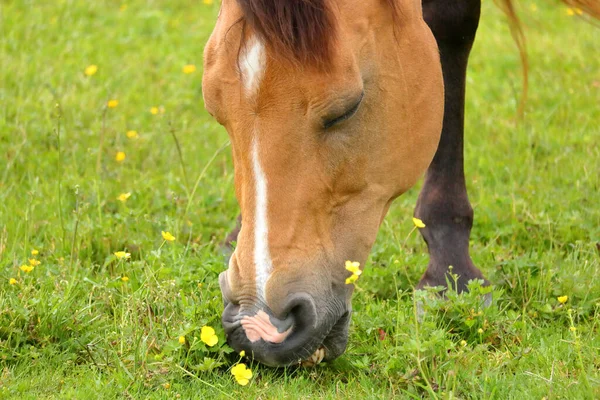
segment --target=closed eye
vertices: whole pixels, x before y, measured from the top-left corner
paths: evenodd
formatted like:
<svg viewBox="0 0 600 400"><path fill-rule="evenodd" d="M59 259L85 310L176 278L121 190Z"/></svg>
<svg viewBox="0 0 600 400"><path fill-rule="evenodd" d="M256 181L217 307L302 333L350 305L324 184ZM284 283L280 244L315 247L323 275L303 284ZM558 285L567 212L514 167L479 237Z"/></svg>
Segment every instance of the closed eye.
<svg viewBox="0 0 600 400"><path fill-rule="evenodd" d="M326 129L330 128L337 124L350 118L355 115L359 108L364 96L364 91L356 103L355 103L342 114L331 118L326 118L323 123L323 128Z"/></svg>

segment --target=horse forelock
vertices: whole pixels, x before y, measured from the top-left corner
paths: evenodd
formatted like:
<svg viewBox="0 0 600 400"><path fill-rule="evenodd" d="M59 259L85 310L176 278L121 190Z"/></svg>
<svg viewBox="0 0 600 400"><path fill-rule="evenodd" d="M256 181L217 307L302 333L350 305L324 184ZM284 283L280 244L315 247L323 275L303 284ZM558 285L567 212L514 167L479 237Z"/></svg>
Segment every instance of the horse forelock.
<svg viewBox="0 0 600 400"><path fill-rule="evenodd" d="M254 32L259 35L276 54L294 62L298 62L305 66L327 67L331 59L332 51L336 38L336 21L332 0L236 0L243 13L244 23L248 23ZM389 5L392 10L392 15L397 16L397 5L396 0L381 0Z"/></svg>

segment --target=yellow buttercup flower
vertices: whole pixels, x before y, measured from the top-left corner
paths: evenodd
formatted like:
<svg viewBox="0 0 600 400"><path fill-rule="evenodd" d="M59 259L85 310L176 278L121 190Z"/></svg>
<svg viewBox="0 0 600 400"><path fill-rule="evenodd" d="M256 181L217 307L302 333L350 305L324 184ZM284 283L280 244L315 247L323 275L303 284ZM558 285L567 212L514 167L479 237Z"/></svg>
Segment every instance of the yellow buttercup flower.
<svg viewBox="0 0 600 400"><path fill-rule="evenodd" d="M110 108L116 108L118 106L119 102L119 101L115 99L112 99L107 102L107 107Z"/></svg>
<svg viewBox="0 0 600 400"><path fill-rule="evenodd" d="M215 346L218 342L218 338L213 328L209 326L204 326L201 330L201 341L203 342L210 347Z"/></svg>
<svg viewBox="0 0 600 400"><path fill-rule="evenodd" d="M40 261L32 258L28 260L30 265L34 267L40 265L41 263Z"/></svg>
<svg viewBox="0 0 600 400"><path fill-rule="evenodd" d="M477 332L480 334L482 334L484 332L482 328L479 328Z"/></svg>
<svg viewBox="0 0 600 400"><path fill-rule="evenodd" d="M574 326L572 326L569 328L571 332L574 332L578 329Z"/></svg>
<svg viewBox="0 0 600 400"><path fill-rule="evenodd" d="M463 347L467 345L467 342L465 340L461 340L460 343L461 346Z"/></svg>
<svg viewBox="0 0 600 400"><path fill-rule="evenodd" d="M245 354L245 350L243 350L239 353L240 357L245 357L246 353Z"/></svg>
<svg viewBox="0 0 600 400"><path fill-rule="evenodd" d="M176 238L169 232L161 231L161 234L164 240L169 241L174 241Z"/></svg>
<svg viewBox="0 0 600 400"><path fill-rule="evenodd" d="M34 256L39 254L39 251L36 249L32 249L31 251L31 255L33 255Z"/></svg>
<svg viewBox="0 0 600 400"><path fill-rule="evenodd" d="M196 66L192 64L188 64L183 67L183 73L187 74L191 74L196 71ZM206 0L205 0L205 4L206 4Z"/></svg>
<svg viewBox="0 0 600 400"><path fill-rule="evenodd" d="M170 389L171 385L171 384L167 382L168 383L164 383L162 386L166 389Z"/></svg>
<svg viewBox="0 0 600 400"><path fill-rule="evenodd" d="M26 273L32 272L35 267L31 265L22 265L18 268L20 268L20 270Z"/></svg>
<svg viewBox="0 0 600 400"><path fill-rule="evenodd" d="M14 278L10 278L9 280L9 284L11 285L15 285L17 282L18 281Z"/></svg>
<svg viewBox="0 0 600 400"><path fill-rule="evenodd" d="M159 108L154 106L150 108L150 113L153 115L157 115L159 112Z"/></svg>
<svg viewBox="0 0 600 400"><path fill-rule="evenodd" d="M125 276L122 276L121 279L123 282L127 282L129 281L129 277Z"/></svg>
<svg viewBox="0 0 600 400"><path fill-rule="evenodd" d="M179 336L178 340L179 344L183 345L184 344L186 343L186 340L184 336Z"/></svg>
<svg viewBox="0 0 600 400"><path fill-rule="evenodd" d="M252 377L252 371L246 367L247 366L243 363L239 363L241 364L236 364L231 370L232 375L234 376L238 384L242 385L243 386L247 385Z"/></svg>
<svg viewBox="0 0 600 400"><path fill-rule="evenodd" d="M131 139L135 139L139 137L139 135L137 131L133 130L128 130L126 133L127 138Z"/></svg>
<svg viewBox="0 0 600 400"><path fill-rule="evenodd" d="M412 219L414 224L417 228L425 228L426 226L422 220L418 218L413 217Z"/></svg>
<svg viewBox="0 0 600 400"><path fill-rule="evenodd" d="M203 0L203 3L206 5L211 5L213 4L213 0Z"/></svg>
<svg viewBox="0 0 600 400"><path fill-rule="evenodd" d="M126 202L131 195L131 192L125 192L127 193L122 193L117 197L117 201L118 200L124 203L125 202Z"/></svg>
<svg viewBox="0 0 600 400"><path fill-rule="evenodd" d="M345 264L345 269L355 274L361 275L360 264L359 262L346 261Z"/></svg>
<svg viewBox="0 0 600 400"><path fill-rule="evenodd" d="M560 296L556 299L560 302L558 303L565 304L568 300L568 296L566 295L562 296Z"/></svg>
<svg viewBox="0 0 600 400"><path fill-rule="evenodd" d="M123 162L126 158L126 154L122 151L118 151L115 156L115 160L118 162Z"/></svg>
<svg viewBox="0 0 600 400"><path fill-rule="evenodd" d="M84 74L87 76L93 76L98 70L98 66L93 64L88 66L87 66L84 71Z"/></svg>
<svg viewBox="0 0 600 400"><path fill-rule="evenodd" d="M345 283L348 284L353 284L359 277L362 273L360 269L360 263L358 262L346 261L345 264L345 269L352 273L352 275L346 279Z"/></svg>
<svg viewBox="0 0 600 400"><path fill-rule="evenodd" d="M131 255L131 254L124 251L118 251L113 254L119 259L129 259Z"/></svg>

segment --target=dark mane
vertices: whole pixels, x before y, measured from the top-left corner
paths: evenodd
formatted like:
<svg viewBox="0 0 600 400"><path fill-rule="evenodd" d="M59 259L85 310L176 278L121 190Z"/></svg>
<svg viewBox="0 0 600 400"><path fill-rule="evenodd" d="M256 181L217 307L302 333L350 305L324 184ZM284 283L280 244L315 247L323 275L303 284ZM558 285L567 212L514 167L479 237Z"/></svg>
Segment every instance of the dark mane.
<svg viewBox="0 0 600 400"><path fill-rule="evenodd" d="M236 0L244 13L244 23L248 24L277 54L303 65L311 65L319 67L326 67L330 59L332 47L336 37L336 24L330 0ZM396 0L381 0L392 5L394 16L396 12Z"/></svg>

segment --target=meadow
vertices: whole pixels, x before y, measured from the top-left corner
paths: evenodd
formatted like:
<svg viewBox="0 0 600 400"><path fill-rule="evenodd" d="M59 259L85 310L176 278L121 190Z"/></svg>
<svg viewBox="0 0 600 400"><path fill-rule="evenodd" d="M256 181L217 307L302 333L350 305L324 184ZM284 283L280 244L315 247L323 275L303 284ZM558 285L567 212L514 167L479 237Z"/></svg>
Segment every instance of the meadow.
<svg viewBox="0 0 600 400"><path fill-rule="evenodd" d="M289 398L592 399L600 396L600 28L553 1L523 1L519 3L528 42L530 65L530 93L523 121L516 121L521 85L519 56L502 13L487 0L469 67L466 132L466 165L468 189L475 211L471 256L493 284L493 305L482 309L480 300L487 290L475 283L467 296L450 293L444 302L434 296L415 296L412 289L427 265L427 249L411 220L419 186L398 199L385 220L353 298L354 313L348 350L340 359L311 368L270 369L242 359L227 346L220 323L222 304L217 276L227 265L218 245L234 226L238 210L234 195L232 165L227 133L204 111L201 92L202 52L218 11L218 2L185 0L75 1L1 0L0 5L0 321L0 399L171 398ZM242 387L230 371L241 360L253 371L252 380ZM211 347L202 342L201 328L214 327L218 342ZM416 318L415 303L422 302L426 314ZM176 240L165 240L160 232L169 232Z"/></svg>

